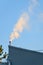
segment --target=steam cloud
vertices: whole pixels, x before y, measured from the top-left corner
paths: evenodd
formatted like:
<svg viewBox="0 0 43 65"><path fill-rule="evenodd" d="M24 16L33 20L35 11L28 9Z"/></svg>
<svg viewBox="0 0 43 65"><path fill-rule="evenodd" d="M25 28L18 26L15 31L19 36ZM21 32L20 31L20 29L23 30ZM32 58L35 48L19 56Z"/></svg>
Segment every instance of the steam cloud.
<svg viewBox="0 0 43 65"><path fill-rule="evenodd" d="M24 13L20 18L14 27L13 31L10 36L10 40L11 42L15 39L19 38L20 37L20 33L23 32L24 28L28 28L28 23L30 16L29 17L28 13ZM38 4L38 1L36 0L30 0L30 4L28 8L29 13L32 13L34 9Z"/></svg>
<svg viewBox="0 0 43 65"><path fill-rule="evenodd" d="M12 43L13 39L16 39L20 37L20 33L23 32L24 28L27 28L28 24L29 17L27 13L24 13L20 18L14 27L13 31L10 36L10 40Z"/></svg>

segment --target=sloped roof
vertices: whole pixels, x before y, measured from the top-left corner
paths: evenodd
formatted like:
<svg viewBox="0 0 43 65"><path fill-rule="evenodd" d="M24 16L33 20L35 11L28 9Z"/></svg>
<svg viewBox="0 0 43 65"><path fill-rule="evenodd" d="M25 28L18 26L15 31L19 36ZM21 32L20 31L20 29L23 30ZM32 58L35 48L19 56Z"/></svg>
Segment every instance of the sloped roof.
<svg viewBox="0 0 43 65"><path fill-rule="evenodd" d="M43 53L34 51L33 50L29 50L16 47L10 46L9 47L9 55L8 59L10 60L11 64L12 65L43 65Z"/></svg>

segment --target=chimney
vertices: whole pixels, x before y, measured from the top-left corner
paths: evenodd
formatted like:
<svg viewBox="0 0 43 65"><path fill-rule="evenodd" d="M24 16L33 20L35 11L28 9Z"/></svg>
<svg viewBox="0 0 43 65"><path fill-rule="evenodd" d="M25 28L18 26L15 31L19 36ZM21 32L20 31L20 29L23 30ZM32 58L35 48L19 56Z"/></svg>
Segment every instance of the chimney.
<svg viewBox="0 0 43 65"><path fill-rule="evenodd" d="M9 41L9 45L11 45L11 41Z"/></svg>

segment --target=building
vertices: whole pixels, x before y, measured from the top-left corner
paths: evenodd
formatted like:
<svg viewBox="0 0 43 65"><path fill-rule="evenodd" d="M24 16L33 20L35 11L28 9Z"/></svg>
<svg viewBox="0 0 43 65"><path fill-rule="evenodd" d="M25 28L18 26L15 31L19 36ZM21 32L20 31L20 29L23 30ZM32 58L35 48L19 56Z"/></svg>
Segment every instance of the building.
<svg viewBox="0 0 43 65"><path fill-rule="evenodd" d="M6 63L1 63L0 65L43 65L43 53L30 50L28 50L24 49L11 46L9 46L9 55L7 60L9 61Z"/></svg>

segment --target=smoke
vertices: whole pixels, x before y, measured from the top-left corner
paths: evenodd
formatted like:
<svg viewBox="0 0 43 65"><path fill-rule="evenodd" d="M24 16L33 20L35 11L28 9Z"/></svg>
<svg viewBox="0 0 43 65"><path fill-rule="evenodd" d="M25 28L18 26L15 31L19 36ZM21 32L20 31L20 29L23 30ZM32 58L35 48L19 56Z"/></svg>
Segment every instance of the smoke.
<svg viewBox="0 0 43 65"><path fill-rule="evenodd" d="M30 16L28 14L33 12L34 8L38 5L38 1L36 0L30 0L30 4L28 8L29 13L27 12L22 14L21 16L15 25L13 31L10 36L10 40L11 42L15 39L19 38L20 37L20 33L23 32L24 29L29 27L28 23Z"/></svg>
<svg viewBox="0 0 43 65"><path fill-rule="evenodd" d="M20 33L23 32L24 28L27 28L28 24L29 17L27 13L26 13L22 14L22 15L19 19L17 23L15 25L13 31L10 36L10 40L12 43L13 39L16 39L20 37Z"/></svg>

